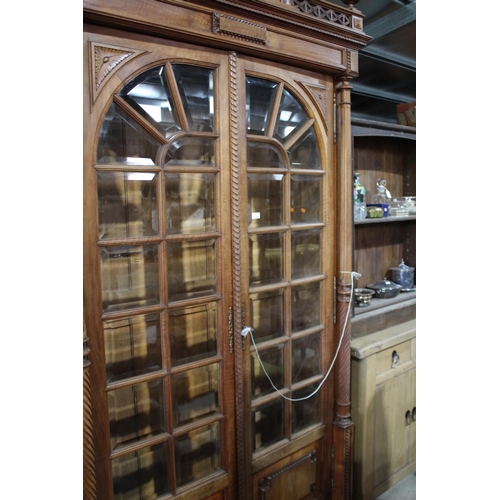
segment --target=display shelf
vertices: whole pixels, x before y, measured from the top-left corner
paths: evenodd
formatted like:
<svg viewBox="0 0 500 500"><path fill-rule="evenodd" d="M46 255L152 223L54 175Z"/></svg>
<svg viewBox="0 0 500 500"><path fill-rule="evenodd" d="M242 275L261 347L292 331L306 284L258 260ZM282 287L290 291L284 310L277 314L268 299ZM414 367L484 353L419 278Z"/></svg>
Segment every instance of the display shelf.
<svg viewBox="0 0 500 500"><path fill-rule="evenodd" d="M407 216L391 216L379 218L367 218L363 220L353 222L355 225L383 223L412 221L416 219L416 215L411 215Z"/></svg>

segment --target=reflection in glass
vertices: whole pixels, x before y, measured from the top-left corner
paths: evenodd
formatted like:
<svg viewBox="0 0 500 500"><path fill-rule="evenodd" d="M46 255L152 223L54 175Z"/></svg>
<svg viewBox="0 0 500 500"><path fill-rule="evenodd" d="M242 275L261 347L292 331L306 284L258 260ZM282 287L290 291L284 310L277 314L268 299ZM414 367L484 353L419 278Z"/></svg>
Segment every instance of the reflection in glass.
<svg viewBox="0 0 500 500"><path fill-rule="evenodd" d="M156 205L156 174L147 172L101 172L97 173L98 191L99 238L139 237L158 234L158 217Z"/></svg>
<svg viewBox="0 0 500 500"><path fill-rule="evenodd" d="M160 314L145 315L114 320L108 320L104 322L104 336L105 342L107 381L110 382L155 371L162 369Z"/></svg>
<svg viewBox="0 0 500 500"><path fill-rule="evenodd" d="M103 121L99 135L99 139L97 151L97 164L109 164L142 165L150 166L155 164L157 152L161 144L148 133L134 120L112 102Z"/></svg>
<svg viewBox="0 0 500 500"><path fill-rule="evenodd" d="M134 246L104 247L100 249L103 307L103 311L111 311L156 304L159 304L158 261L158 245L139 245Z"/></svg>
<svg viewBox="0 0 500 500"><path fill-rule="evenodd" d="M170 90L166 81L164 71L164 66L159 66L142 73L128 83L123 89L120 94L129 104L167 137L180 130L179 121Z"/></svg>
<svg viewBox="0 0 500 500"><path fill-rule="evenodd" d="M168 150L165 161L165 164L169 166L203 166L207 167L214 166L214 139L206 138L183 136L173 141Z"/></svg>
<svg viewBox="0 0 500 500"><path fill-rule="evenodd" d="M288 153L289 154L290 164L291 168L304 169L314 169L316 170L321 169L321 165L317 139L313 127L311 127L304 136L299 139L291 148Z"/></svg>
<svg viewBox="0 0 500 500"><path fill-rule="evenodd" d="M313 283L292 287L292 332L295 332L319 325L320 323L320 312L321 304L320 283Z"/></svg>
<svg viewBox="0 0 500 500"><path fill-rule="evenodd" d="M292 403L292 433L296 433L321 422L320 405L320 397L321 391L319 391L309 398L302 401L296 401ZM300 399L305 398L313 393L319 384L315 383L293 392L292 399Z"/></svg>
<svg viewBox="0 0 500 500"><path fill-rule="evenodd" d="M219 411L218 396L218 371L219 363L207 366L172 375L172 393L173 415L173 424L175 427L196 421L201 418L206 417Z"/></svg>
<svg viewBox="0 0 500 500"><path fill-rule="evenodd" d="M319 177L291 175L291 198L290 202L291 210L291 220L292 224L303 223L309 223L320 222L321 218L320 213L321 202L320 197L320 184L321 180Z"/></svg>
<svg viewBox="0 0 500 500"><path fill-rule="evenodd" d="M299 102L286 90L284 90L282 96L279 108L278 117L273 135L273 137L280 141L283 144L293 131L301 126L309 120L309 118L305 110Z"/></svg>
<svg viewBox="0 0 500 500"><path fill-rule="evenodd" d="M213 132L214 107L213 84L213 71L212 69L188 65L174 64L172 66L185 113L188 120L189 127L191 131L196 131Z"/></svg>
<svg viewBox="0 0 500 500"><path fill-rule="evenodd" d="M165 431L164 396L164 386L163 379L138 384L113 390L108 393L109 416L110 428L111 450L120 444L129 444L149 436Z"/></svg>
<svg viewBox="0 0 500 500"><path fill-rule="evenodd" d="M188 483L204 478L221 469L220 450L220 426L218 422L192 431L188 433L175 438L175 464L177 485L182 486Z"/></svg>
<svg viewBox="0 0 500 500"><path fill-rule="evenodd" d="M199 360L214 356L217 352L217 343L216 339L217 327L217 312L216 303L211 303L198 306L172 310L169 311L169 332L171 357L173 366L178 366L182 364Z"/></svg>
<svg viewBox="0 0 500 500"><path fill-rule="evenodd" d="M321 367L320 363L321 359L321 353L320 332L291 341L292 343L292 382L296 383L316 375L321 374Z"/></svg>
<svg viewBox="0 0 500 500"><path fill-rule="evenodd" d="M274 100L277 84L268 80L246 76L246 109L247 133L257 135L265 135L267 125Z"/></svg>
<svg viewBox="0 0 500 500"><path fill-rule="evenodd" d="M276 388L281 389L284 387L283 359L283 345L279 345L263 350L259 350L259 355L264 368L262 366L255 353L252 354L251 361L251 383L252 399L270 393L274 390L267 376L268 374Z"/></svg>
<svg viewBox="0 0 500 500"><path fill-rule="evenodd" d="M113 481L113 500L153 500L160 496L169 493L168 455L167 443L161 443L119 457L112 461Z"/></svg>
<svg viewBox="0 0 500 500"><path fill-rule="evenodd" d="M271 144L249 141L247 144L247 167L260 168L286 168L280 152L277 147Z"/></svg>
<svg viewBox="0 0 500 500"><path fill-rule="evenodd" d="M284 399L280 397L272 401L252 409L252 422L253 452L257 452L285 438L284 419Z"/></svg>
<svg viewBox="0 0 500 500"><path fill-rule="evenodd" d="M292 279L304 278L318 275L321 271L320 262L320 230L311 230L309 231L300 231L292 232Z"/></svg>
<svg viewBox="0 0 500 500"><path fill-rule="evenodd" d="M216 255L215 244L216 240L210 239L211 240L173 242L167 244L168 286L169 301L178 300L208 295L216 292Z"/></svg>
<svg viewBox="0 0 500 500"><path fill-rule="evenodd" d="M279 282L283 280L283 233L271 233L269 234L254 234L249 237L250 285L260 285Z"/></svg>
<svg viewBox="0 0 500 500"><path fill-rule="evenodd" d="M284 335L284 302L283 290L269 292L253 294L250 295L250 324L253 329L253 336L256 343L261 342Z"/></svg>
<svg viewBox="0 0 500 500"><path fill-rule="evenodd" d="M165 177L167 232L173 234L185 233L183 234L211 231L215 230L214 182L214 174L193 173L175 174L168 173Z"/></svg>
<svg viewBox="0 0 500 500"><path fill-rule="evenodd" d="M282 225L282 220L283 180L284 176L281 174L250 174L248 177L248 218L249 228L274 225Z"/></svg>

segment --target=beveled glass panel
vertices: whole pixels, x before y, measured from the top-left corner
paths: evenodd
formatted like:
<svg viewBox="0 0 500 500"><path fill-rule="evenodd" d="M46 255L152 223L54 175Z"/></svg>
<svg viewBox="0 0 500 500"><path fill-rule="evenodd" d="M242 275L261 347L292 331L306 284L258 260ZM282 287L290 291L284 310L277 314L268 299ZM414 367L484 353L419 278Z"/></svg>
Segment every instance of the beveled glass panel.
<svg viewBox="0 0 500 500"><path fill-rule="evenodd" d="M290 149L288 153L290 162L290 168L305 169L312 169L316 170L321 169L320 155L316 135L313 127L311 127Z"/></svg>
<svg viewBox="0 0 500 500"><path fill-rule="evenodd" d="M120 310L128 308L159 304L158 261L158 245L139 245L137 246L127 246L105 247L100 249L102 285L103 311L109 311Z"/></svg>
<svg viewBox="0 0 500 500"><path fill-rule="evenodd" d="M219 411L218 394L219 364L217 363L173 375L172 376L172 393L173 415L173 423L174 427L181 426L211 415Z"/></svg>
<svg viewBox="0 0 500 500"><path fill-rule="evenodd" d="M181 233L185 234L211 231L215 231L214 181L214 174L194 173L185 173L181 174L167 173L165 177L167 229L167 233L176 234Z"/></svg>
<svg viewBox="0 0 500 500"><path fill-rule="evenodd" d="M190 298L203 296L216 293L216 239L211 240L174 242L167 244L168 286L169 301L180 300Z"/></svg>
<svg viewBox="0 0 500 500"><path fill-rule="evenodd" d="M295 383L302 381L313 376L321 374L321 343L320 332L308 336L296 339L292 341L292 382Z"/></svg>
<svg viewBox="0 0 500 500"><path fill-rule="evenodd" d="M97 164L106 164L143 165L148 166L155 164L156 158L160 143L155 139L140 125L128 115L119 107L112 103L109 108L104 119L99 135L99 139L97 151Z"/></svg>
<svg viewBox="0 0 500 500"><path fill-rule="evenodd" d="M321 206L320 189L321 178L316 176L305 176L291 175L291 198L290 202L291 210L291 224L321 222L321 217L320 210Z"/></svg>
<svg viewBox="0 0 500 500"><path fill-rule="evenodd" d="M283 233L270 233L266 234L254 234L249 237L250 285L260 285L280 282L283 281L284 266L283 257Z"/></svg>
<svg viewBox="0 0 500 500"><path fill-rule="evenodd" d="M310 277L318 275L321 271L320 254L320 230L310 230L308 231L300 231L292 232L292 279Z"/></svg>
<svg viewBox="0 0 500 500"><path fill-rule="evenodd" d="M119 457L112 461L113 481L113 500L153 500L161 496L170 492L169 483L168 452L167 442L163 442Z"/></svg>
<svg viewBox="0 0 500 500"><path fill-rule="evenodd" d="M252 409L252 442L253 452L257 452L285 438L284 415L284 398L278 397L277 399Z"/></svg>
<svg viewBox="0 0 500 500"><path fill-rule="evenodd" d="M142 439L165 431L164 396L164 381L162 379L121 388L108 392L108 399L110 428L111 450L122 444L130 444Z"/></svg>
<svg viewBox="0 0 500 500"><path fill-rule="evenodd" d="M142 172L100 172L97 174L98 188L99 238L111 238L134 237L148 236L158 234L158 216L156 204L156 181L157 177L154 173Z"/></svg>
<svg viewBox="0 0 500 500"><path fill-rule="evenodd" d="M169 329L170 349L172 364L174 366L207 358L213 356L217 353L217 341L216 337L217 329L217 303L204 304L204 305L172 310L169 311L169 321L168 325Z"/></svg>
<svg viewBox="0 0 500 500"><path fill-rule="evenodd" d="M186 484L206 477L221 469L220 448L220 425L218 421L212 424L195 430L175 438L175 450L176 476L177 486L182 486Z"/></svg>
<svg viewBox="0 0 500 500"><path fill-rule="evenodd" d="M252 353L251 360L251 386L252 400L274 391L268 377L270 377L275 387L281 390L284 386L283 359L283 354L284 346L283 344L266 349L259 349L259 354L262 365L257 356L256 353Z"/></svg>
<svg viewBox="0 0 500 500"><path fill-rule="evenodd" d="M285 164L282 157L281 153L275 145L265 143L248 141L247 146L247 167L260 168L285 168Z"/></svg>
<svg viewBox="0 0 500 500"><path fill-rule="evenodd" d="M247 133L257 135L265 135L267 125L274 100L276 91L278 84L268 80L247 76L246 79L246 109Z"/></svg>
<svg viewBox="0 0 500 500"><path fill-rule="evenodd" d="M253 329L253 336L256 343L261 342L284 335L284 294L282 290L253 294L250 295L250 324Z"/></svg>
<svg viewBox="0 0 500 500"><path fill-rule="evenodd" d="M321 284L317 282L308 284L292 287L292 332L295 332L320 325L321 293Z"/></svg>
<svg viewBox="0 0 500 500"><path fill-rule="evenodd" d="M172 66L186 116L187 117L190 130L197 131L212 132L214 116L213 71L212 69L189 65L174 64Z"/></svg>
<svg viewBox="0 0 500 500"><path fill-rule="evenodd" d="M294 401L292 404L292 433L296 433L321 422L320 399L321 390L309 398L301 401ZM300 399L305 398L312 394L319 384L315 383L293 392L292 399Z"/></svg>
<svg viewBox="0 0 500 500"><path fill-rule="evenodd" d="M193 137L185 136L173 141L168 150L165 161L166 166L196 166L213 167L215 163L214 156L214 140L209 138L199 137Z"/></svg>
<svg viewBox="0 0 500 500"><path fill-rule="evenodd" d="M167 137L180 130L179 121L177 117L177 110L173 109L174 103L171 92L166 81L164 71L163 65L151 69L142 73L128 83L123 89L120 94L134 109L147 118L150 123L151 123Z"/></svg>
<svg viewBox="0 0 500 500"><path fill-rule="evenodd" d="M107 381L110 382L160 370L162 366L161 341L161 327L159 314L145 315L114 320L104 321L104 329Z"/></svg>
<svg viewBox="0 0 500 500"><path fill-rule="evenodd" d="M283 144L293 131L301 126L310 119L305 110L292 94L284 89L279 108L278 116L273 136Z"/></svg>
<svg viewBox="0 0 500 500"><path fill-rule="evenodd" d="M266 226L279 225L283 223L282 211L283 197L283 184L284 174L248 174L248 223L250 228Z"/></svg>

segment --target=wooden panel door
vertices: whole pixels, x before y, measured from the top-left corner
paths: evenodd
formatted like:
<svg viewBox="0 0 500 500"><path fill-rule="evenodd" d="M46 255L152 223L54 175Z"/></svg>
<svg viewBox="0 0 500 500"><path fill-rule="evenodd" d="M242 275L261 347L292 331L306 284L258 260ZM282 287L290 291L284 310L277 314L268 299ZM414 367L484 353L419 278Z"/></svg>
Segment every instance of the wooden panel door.
<svg viewBox="0 0 500 500"><path fill-rule="evenodd" d="M88 28L85 36L86 58L84 153L85 215L84 227L85 319L89 340L98 499L103 500L204 499L284 498L288 500L313 499L327 494L330 488L333 405L333 383L324 384L333 355L333 265L335 252L333 234L333 80L314 73L264 63L225 52L97 28Z"/></svg>

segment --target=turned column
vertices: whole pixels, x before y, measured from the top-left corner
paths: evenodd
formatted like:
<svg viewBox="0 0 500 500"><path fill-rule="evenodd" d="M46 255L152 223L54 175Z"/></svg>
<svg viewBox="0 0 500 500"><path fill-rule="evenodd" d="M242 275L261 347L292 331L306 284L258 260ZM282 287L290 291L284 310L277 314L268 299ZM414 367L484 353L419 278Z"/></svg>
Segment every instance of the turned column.
<svg viewBox="0 0 500 500"><path fill-rule="evenodd" d="M333 435L334 443L334 477L333 500L349 500L352 496L353 447L354 427L350 417L350 347L351 333L350 310L350 298L352 286L351 272L352 268L352 240L353 236L352 209L352 171L351 104L350 100L352 88L349 84L350 77L344 77L337 89L338 134L337 145L337 175L338 181L337 202L338 224L338 249L336 287L336 340L341 343L335 366L335 384L334 431Z"/></svg>

